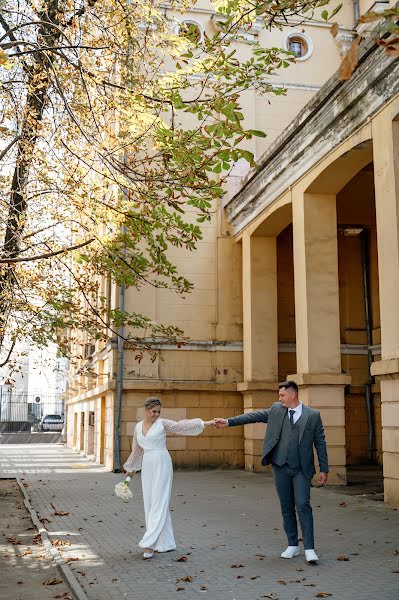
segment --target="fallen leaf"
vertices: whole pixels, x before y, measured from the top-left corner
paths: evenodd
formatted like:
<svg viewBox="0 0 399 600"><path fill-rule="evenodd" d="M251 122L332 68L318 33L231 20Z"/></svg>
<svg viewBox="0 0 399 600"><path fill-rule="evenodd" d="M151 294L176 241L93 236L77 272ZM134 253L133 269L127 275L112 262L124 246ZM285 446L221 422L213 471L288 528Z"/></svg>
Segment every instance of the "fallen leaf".
<svg viewBox="0 0 399 600"><path fill-rule="evenodd" d="M233 564L232 563L231 568L242 568L245 566L241 564Z"/></svg>
<svg viewBox="0 0 399 600"><path fill-rule="evenodd" d="M10 544L15 545L21 545L24 543L18 539L19 538L11 537L6 537L6 539Z"/></svg>
<svg viewBox="0 0 399 600"><path fill-rule="evenodd" d="M36 545L40 545L42 543L40 533L36 534L32 541L32 544Z"/></svg>
<svg viewBox="0 0 399 600"><path fill-rule="evenodd" d="M42 585L47 586L53 585L57 585L63 583L63 580L62 580L58 578L53 578L51 579L47 579L42 582Z"/></svg>
<svg viewBox="0 0 399 600"><path fill-rule="evenodd" d="M320 592L314 595L316 596L314 597L319 598L325 598L329 597L333 595L332 593L322 592Z"/></svg>
<svg viewBox="0 0 399 600"><path fill-rule="evenodd" d="M85 576L86 575L84 571L80 570L77 571L80 575Z"/></svg>
<svg viewBox="0 0 399 600"><path fill-rule="evenodd" d="M297 567L296 570L298 571L302 571L305 570L301 567Z"/></svg>
<svg viewBox="0 0 399 600"><path fill-rule="evenodd" d="M279 584L283 585L287 585L287 582L284 580L281 579L277 581Z"/></svg>
<svg viewBox="0 0 399 600"><path fill-rule="evenodd" d="M244 576L243 575L239 575L235 578L240 579L244 578Z"/></svg>
<svg viewBox="0 0 399 600"><path fill-rule="evenodd" d="M66 592L64 592L59 594L58 594L54 596L54 598L61 599L69 600L73 600L71 596Z"/></svg>
<svg viewBox="0 0 399 600"><path fill-rule="evenodd" d="M340 561L348 561L350 560L348 556L344 555L341 555L337 557L337 560Z"/></svg>
<svg viewBox="0 0 399 600"><path fill-rule="evenodd" d="M176 562L187 562L188 559L187 556L182 556L177 559L176 558Z"/></svg>
<svg viewBox="0 0 399 600"><path fill-rule="evenodd" d="M207 589L205 585L201 585L200 588L201 592L202 591L208 590Z"/></svg>
<svg viewBox="0 0 399 600"><path fill-rule="evenodd" d="M65 559L65 562L68 563L80 560L78 557L69 557Z"/></svg>
<svg viewBox="0 0 399 600"><path fill-rule="evenodd" d="M273 593L268 593L270 594L266 594L259 597L264 598L268 598L272 600L278 600L278 597Z"/></svg>
<svg viewBox="0 0 399 600"><path fill-rule="evenodd" d="M176 591L181 591L185 590L185 587L178 587Z"/></svg>
<svg viewBox="0 0 399 600"><path fill-rule="evenodd" d="M343 507L347 507L347 502L344 501L340 503L339 506Z"/></svg>
<svg viewBox="0 0 399 600"><path fill-rule="evenodd" d="M55 546L70 546L71 544L71 542L67 540L63 540L55 539L56 540L52 540L52 545Z"/></svg>
<svg viewBox="0 0 399 600"><path fill-rule="evenodd" d="M260 577L261 576L251 576L251 578L249 579L254 580Z"/></svg>
<svg viewBox="0 0 399 600"><path fill-rule="evenodd" d="M34 552L30 549L28 549L20 553L20 555L21 557L32 554Z"/></svg>

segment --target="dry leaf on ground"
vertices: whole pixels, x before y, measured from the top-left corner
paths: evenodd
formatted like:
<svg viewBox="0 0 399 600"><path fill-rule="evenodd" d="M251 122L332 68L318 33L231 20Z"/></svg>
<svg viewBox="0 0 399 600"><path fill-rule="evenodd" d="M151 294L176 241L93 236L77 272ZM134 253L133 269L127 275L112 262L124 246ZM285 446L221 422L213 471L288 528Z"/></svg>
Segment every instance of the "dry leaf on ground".
<svg viewBox="0 0 399 600"><path fill-rule="evenodd" d="M6 539L10 544L15 545L23 545L23 542L18 539L19 538L13 537L6 537Z"/></svg>
<svg viewBox="0 0 399 600"><path fill-rule="evenodd" d="M188 559L187 556L182 556L177 559L176 558L176 562L187 562Z"/></svg>
<svg viewBox="0 0 399 600"><path fill-rule="evenodd" d="M287 585L287 582L284 580L281 579L277 581L279 584L283 585Z"/></svg>
<svg viewBox="0 0 399 600"><path fill-rule="evenodd" d="M63 580L62 580L58 578L53 578L51 579L47 579L42 582L42 585L47 586L53 585L57 585L63 583Z"/></svg>
<svg viewBox="0 0 399 600"><path fill-rule="evenodd" d="M68 563L80 560L78 557L69 557L65 559L65 562Z"/></svg>
<svg viewBox="0 0 399 600"><path fill-rule="evenodd" d="M316 596L314 597L319 598L325 598L329 597L333 595L332 593L324 592L320 592L314 595Z"/></svg>
<svg viewBox="0 0 399 600"><path fill-rule="evenodd" d="M348 556L344 555L341 555L337 557L337 560L340 561L348 561L350 560Z"/></svg>
<svg viewBox="0 0 399 600"><path fill-rule="evenodd" d="M70 546L71 544L72 543L67 540L63 540L55 539L56 540L52 540L52 545L55 546Z"/></svg>
<svg viewBox="0 0 399 600"><path fill-rule="evenodd" d="M245 566L243 565L238 563L237 564L233 564L232 563L231 568L242 568Z"/></svg>
<svg viewBox="0 0 399 600"><path fill-rule="evenodd" d="M267 598L273 600L278 600L278 596L277 596L273 593L268 593L270 594L266 594L259 597L263 598Z"/></svg>

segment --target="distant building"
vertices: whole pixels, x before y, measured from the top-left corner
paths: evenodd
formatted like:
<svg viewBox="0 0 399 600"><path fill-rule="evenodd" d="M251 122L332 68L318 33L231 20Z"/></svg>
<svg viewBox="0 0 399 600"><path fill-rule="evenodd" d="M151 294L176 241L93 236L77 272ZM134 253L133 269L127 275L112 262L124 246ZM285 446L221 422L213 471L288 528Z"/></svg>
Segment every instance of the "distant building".
<svg viewBox="0 0 399 600"><path fill-rule="evenodd" d="M64 415L65 409L65 396L67 383L68 359L57 356L57 348L55 344L43 349L34 348L22 342L15 350L18 366L17 370L9 371L5 366L1 370L2 383L0 387L0 423L3 423L3 430L7 429L4 423L9 421L16 424L7 426L8 430L28 429L30 422L32 426L46 414L57 414Z"/></svg>

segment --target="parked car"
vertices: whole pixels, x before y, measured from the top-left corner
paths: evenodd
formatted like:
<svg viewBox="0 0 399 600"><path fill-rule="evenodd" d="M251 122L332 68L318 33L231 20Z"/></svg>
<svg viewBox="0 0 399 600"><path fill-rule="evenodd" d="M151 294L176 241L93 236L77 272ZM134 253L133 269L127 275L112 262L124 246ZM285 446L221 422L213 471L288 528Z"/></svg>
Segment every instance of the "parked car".
<svg viewBox="0 0 399 600"><path fill-rule="evenodd" d="M53 414L45 415L41 420L39 426L39 431L57 431L61 432L64 426L64 421L61 415Z"/></svg>

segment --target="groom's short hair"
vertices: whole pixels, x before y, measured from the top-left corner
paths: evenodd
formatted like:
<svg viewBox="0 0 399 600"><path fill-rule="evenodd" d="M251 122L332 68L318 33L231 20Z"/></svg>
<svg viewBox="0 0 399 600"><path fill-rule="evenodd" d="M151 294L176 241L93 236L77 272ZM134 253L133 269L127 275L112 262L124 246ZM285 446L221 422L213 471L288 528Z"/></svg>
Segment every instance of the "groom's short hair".
<svg viewBox="0 0 399 600"><path fill-rule="evenodd" d="M287 380L280 384L279 385L279 389L283 388L287 389L291 389L295 391L298 395L298 385L292 380Z"/></svg>

